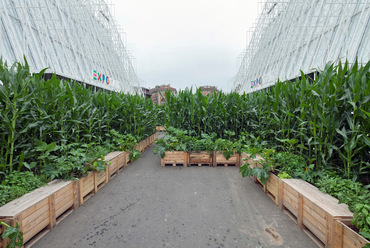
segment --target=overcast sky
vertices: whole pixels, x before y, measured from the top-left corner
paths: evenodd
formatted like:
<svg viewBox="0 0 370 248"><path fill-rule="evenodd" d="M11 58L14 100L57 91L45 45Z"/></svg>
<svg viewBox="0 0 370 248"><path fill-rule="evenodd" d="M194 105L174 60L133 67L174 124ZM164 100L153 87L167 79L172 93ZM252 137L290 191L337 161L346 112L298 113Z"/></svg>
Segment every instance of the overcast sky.
<svg viewBox="0 0 370 248"><path fill-rule="evenodd" d="M169 84L178 89L194 86L213 85L224 91L230 91L232 86L230 82L237 70L237 58L246 47L246 34L252 23L256 22L258 6L258 0L135 0L110 0L114 5L115 16L119 24L123 29L126 35L127 47L136 59L137 71L139 77L146 82L142 85L150 88L160 84Z"/></svg>

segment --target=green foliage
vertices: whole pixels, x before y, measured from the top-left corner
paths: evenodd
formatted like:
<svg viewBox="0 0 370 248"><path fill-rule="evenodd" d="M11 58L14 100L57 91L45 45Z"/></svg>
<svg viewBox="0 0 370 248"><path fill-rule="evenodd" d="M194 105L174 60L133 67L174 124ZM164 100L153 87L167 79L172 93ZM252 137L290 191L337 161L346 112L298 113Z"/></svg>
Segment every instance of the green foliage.
<svg viewBox="0 0 370 248"><path fill-rule="evenodd" d="M133 147L138 144L138 139L136 138L131 134L122 134L112 129L105 135L108 137L106 142L107 146L108 146L115 150L124 151L131 151L135 148Z"/></svg>
<svg viewBox="0 0 370 248"><path fill-rule="evenodd" d="M130 159L133 161L135 161L140 157L141 153L140 151L134 149L130 154Z"/></svg>
<svg viewBox="0 0 370 248"><path fill-rule="evenodd" d="M265 184L267 182L271 168L267 164L251 168L249 164L245 163L244 164L240 166L239 170L243 177L250 176L254 175L255 176L260 180L262 184Z"/></svg>
<svg viewBox="0 0 370 248"><path fill-rule="evenodd" d="M292 178L288 173L284 172L279 172L278 177L281 179L291 179Z"/></svg>
<svg viewBox="0 0 370 248"><path fill-rule="evenodd" d="M22 196L27 193L27 190L21 187L17 186L12 186L0 185L0 206L5 205L6 203L18 198Z"/></svg>
<svg viewBox="0 0 370 248"><path fill-rule="evenodd" d="M4 222L0 222L0 224L5 226L7 227L5 231L2 235L2 237L3 239L8 238L10 239L10 243L7 246L7 248L14 248L18 247L19 248L23 247L23 234L20 229L20 224L18 223L17 222L15 227L12 227L10 226Z"/></svg>
<svg viewBox="0 0 370 248"><path fill-rule="evenodd" d="M100 91L94 92L86 89L84 85L59 79L55 76L46 81L42 78L44 71L31 75L28 64L15 63L9 68L6 63L0 60L0 105L0 165L0 178L14 171L30 170L37 174L43 171L50 171L51 167L58 167L54 164L61 165L60 157L72 155L60 148L70 144L90 144L94 142L108 145L115 134L123 134L134 137L138 141L153 134L158 121L158 116L161 110L153 104L151 100L137 95L129 95L121 93ZM67 167L71 169L70 174L66 167L51 177L56 178L60 175L80 174L81 170L80 165L72 165L68 163ZM131 147L133 139L125 139L121 145ZM118 133L113 134L110 130L114 130ZM71 161L65 158L61 160ZM115 144L118 150L119 145Z"/></svg>
<svg viewBox="0 0 370 248"><path fill-rule="evenodd" d="M361 235L368 239L370 238L370 204L362 204L360 203L355 205L354 217L352 223L356 225L357 228L359 228L360 232Z"/></svg>
<svg viewBox="0 0 370 248"><path fill-rule="evenodd" d="M230 135L223 130L235 131L235 137L240 137L243 145L263 146L268 147L302 156L308 162L303 168L313 171L319 171L328 167L332 167L347 178L370 183L370 157L369 153L370 143L370 62L361 68L357 62L351 66L347 63L337 65L329 64L320 72L315 79L307 78L302 72L301 79L294 82L278 82L267 91L261 91L250 94L221 93L205 96L199 90L194 93L190 88L175 94L166 91L166 102L163 107L163 111L166 117L166 125L195 132L198 137L203 133L216 133L218 138L229 139ZM302 170L300 177L308 177Z"/></svg>
<svg viewBox="0 0 370 248"><path fill-rule="evenodd" d="M7 175L3 181L2 180L1 185L10 186L16 186L21 187L27 191L31 191L42 186L46 185L46 183L42 181L40 177L39 176L35 176L33 173L28 171L24 172L13 171L11 174Z"/></svg>
<svg viewBox="0 0 370 248"><path fill-rule="evenodd" d="M28 171L24 172L13 171L11 174L7 175L1 183L0 188L0 206L5 204L10 201L15 199L37 188L47 185L39 176L35 176L32 172Z"/></svg>
<svg viewBox="0 0 370 248"><path fill-rule="evenodd" d="M361 203L370 205L370 194L369 190L365 189L362 184L348 179L343 179L337 176L323 176L314 183L322 192L327 193L333 196L339 200L339 202L348 204L351 211L355 211L354 205Z"/></svg>
<svg viewBox="0 0 370 248"><path fill-rule="evenodd" d="M334 175L335 176L324 176L315 182L315 184L320 190L333 196L338 199L340 203L344 203L348 205L350 210L354 213L354 217L353 222L360 231L360 235L367 236L370 232L370 191L364 188L362 184L348 179L343 179L339 177Z"/></svg>

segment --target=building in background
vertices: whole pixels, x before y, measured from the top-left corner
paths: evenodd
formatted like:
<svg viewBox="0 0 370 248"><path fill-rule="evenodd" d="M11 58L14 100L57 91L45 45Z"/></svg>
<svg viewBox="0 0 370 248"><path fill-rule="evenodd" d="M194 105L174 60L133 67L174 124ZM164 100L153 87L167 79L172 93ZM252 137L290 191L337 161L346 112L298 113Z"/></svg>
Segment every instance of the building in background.
<svg viewBox="0 0 370 248"><path fill-rule="evenodd" d="M150 99L151 97L150 89L149 88L141 87L143 93L143 97L144 95L145 97Z"/></svg>
<svg viewBox="0 0 370 248"><path fill-rule="evenodd" d="M210 94L214 94L216 91L216 93L219 92L216 86L201 86L200 88L202 92L205 96Z"/></svg>
<svg viewBox="0 0 370 248"><path fill-rule="evenodd" d="M123 41L123 33L117 24L107 4L102 0L6 0L1 0L0 5L0 50L2 58L10 65L17 61L23 62L25 56L30 66L31 72L37 72L48 67L47 73L56 73L60 78L66 78L86 83L88 87L98 88L129 93L134 93L134 86L140 86L133 64L134 57L127 51Z"/></svg>
<svg viewBox="0 0 370 248"><path fill-rule="evenodd" d="M262 11L255 25L249 31L249 38L247 47L241 57L241 64L233 83L233 90L237 92L254 92L272 86L278 79L282 81L294 79L300 77L301 73L314 75L317 70L322 70L328 62L345 62L354 63L357 59L359 63L366 64L370 59L370 0L334 0L330 1L322 0L309 1L305 0L270 0L262 2Z"/></svg>
<svg viewBox="0 0 370 248"><path fill-rule="evenodd" d="M154 88L150 90L151 97L154 104L162 105L162 102L165 101L165 96L164 96L166 91L169 90L173 92L173 93L177 93L177 91L176 89L172 87L168 84L169 85L163 85L157 86Z"/></svg>

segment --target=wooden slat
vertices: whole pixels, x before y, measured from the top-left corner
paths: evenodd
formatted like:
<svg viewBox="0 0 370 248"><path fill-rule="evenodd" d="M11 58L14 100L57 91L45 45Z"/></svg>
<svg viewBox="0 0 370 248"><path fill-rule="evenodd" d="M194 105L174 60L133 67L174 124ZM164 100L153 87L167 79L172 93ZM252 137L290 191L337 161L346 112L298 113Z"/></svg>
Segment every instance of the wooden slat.
<svg viewBox="0 0 370 248"><path fill-rule="evenodd" d="M310 230L316 237L324 243L325 243L325 232L323 232L320 230L314 225L306 219L304 219L303 222L304 226Z"/></svg>
<svg viewBox="0 0 370 248"><path fill-rule="evenodd" d="M34 229L38 229L35 227L39 227L39 228L36 233L48 226L49 226L50 221L49 218L49 214L48 209L43 210L45 211L40 212L40 215L36 216L35 218L28 221L26 225L24 220L22 223L22 230L24 234L25 235L32 231ZM43 223L43 225L40 225L40 223Z"/></svg>
<svg viewBox="0 0 370 248"><path fill-rule="evenodd" d="M350 248L362 248L365 244L369 243L369 241L359 235L346 225L344 225L343 228L343 248L347 247Z"/></svg>
<svg viewBox="0 0 370 248"><path fill-rule="evenodd" d="M67 210L71 208L73 205L73 199L66 199L66 200L63 205L59 206L58 210L57 208L55 212L55 217L57 218L61 215Z"/></svg>
<svg viewBox="0 0 370 248"><path fill-rule="evenodd" d="M326 230L326 225L320 222L311 215L308 213L304 211L303 214L304 215L303 219L303 223L307 226L307 222L311 223L315 228L321 232L324 236L325 237ZM325 242L325 238L322 241L323 242Z"/></svg>
<svg viewBox="0 0 370 248"><path fill-rule="evenodd" d="M295 217L297 217L297 208L293 207L289 202L285 201L283 201L284 205L284 207L288 209L294 216Z"/></svg>
<svg viewBox="0 0 370 248"><path fill-rule="evenodd" d="M22 210L22 215L23 219L27 219L28 217L32 215L40 209L46 206L48 206L48 198L44 198L44 199L40 201L23 211Z"/></svg>
<svg viewBox="0 0 370 248"><path fill-rule="evenodd" d="M296 210L298 209L298 196L296 197L288 191L284 191L283 201L288 203Z"/></svg>
<svg viewBox="0 0 370 248"><path fill-rule="evenodd" d="M323 217L321 213L320 212L322 211L317 211L317 209L313 209L313 208L306 204L304 204L303 208L304 212L303 211L304 215L303 217L305 217L306 214L311 216L315 221L319 223L323 226L326 226L326 219L325 212ZM304 202L306 203L306 201Z"/></svg>
<svg viewBox="0 0 370 248"><path fill-rule="evenodd" d="M32 228L25 232L23 228L23 233L24 231L23 235L24 243L25 243L31 239L34 236L42 230L46 228L47 227L49 222L48 215L47 213L46 216L47 214L46 218L41 220L37 225L33 226L32 227Z"/></svg>
<svg viewBox="0 0 370 248"><path fill-rule="evenodd" d="M55 196L55 201L56 207L60 202L64 201L65 198L72 199L73 199L73 193L74 189L73 188L73 184L71 184L70 187L65 187L69 190L68 191L60 192L58 192L54 194Z"/></svg>

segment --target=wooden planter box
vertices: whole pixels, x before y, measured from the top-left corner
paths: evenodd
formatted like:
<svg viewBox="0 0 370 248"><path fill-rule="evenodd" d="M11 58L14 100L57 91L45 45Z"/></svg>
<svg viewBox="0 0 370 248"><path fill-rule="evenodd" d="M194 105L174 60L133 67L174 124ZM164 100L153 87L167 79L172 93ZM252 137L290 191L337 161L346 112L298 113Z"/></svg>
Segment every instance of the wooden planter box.
<svg viewBox="0 0 370 248"><path fill-rule="evenodd" d="M334 233L333 234L333 239L330 247L341 248L362 248L366 244L370 243L370 241L366 239L351 229L348 225L352 225L350 221L335 221L333 226L332 229Z"/></svg>
<svg viewBox="0 0 370 248"><path fill-rule="evenodd" d="M161 166L163 167L167 164L171 164L174 166L178 165L176 164L181 164L185 167L187 167L188 163L188 157L187 152L179 151L166 151L165 154L164 158L161 159Z"/></svg>
<svg viewBox="0 0 370 248"><path fill-rule="evenodd" d="M213 154L213 166L216 167L219 165L227 166L231 165L240 166L240 154L237 153L233 155L227 160L223 154L223 152L221 151L214 151Z"/></svg>
<svg viewBox="0 0 370 248"><path fill-rule="evenodd" d="M213 156L208 153L209 152L204 151L196 152L197 151L192 151L188 153L189 155L189 166L194 165L201 166L207 164L208 166L212 166L212 164Z"/></svg>
<svg viewBox="0 0 370 248"><path fill-rule="evenodd" d="M334 237L332 232L335 220L346 221L352 221L353 215L349 210L347 205L338 203L338 200L331 196L320 191L312 185L300 179L283 179L281 189L281 206L287 213L297 224L318 246L325 247L333 247L331 244Z"/></svg>
<svg viewBox="0 0 370 248"><path fill-rule="evenodd" d="M76 181L70 181L54 180L44 187L35 190L23 196L8 203L0 208L0 219L6 219L12 222L11 225L15 226L16 221L20 223L20 227L23 234L24 244L31 245L35 242L51 229L76 208L78 207L78 194Z"/></svg>

